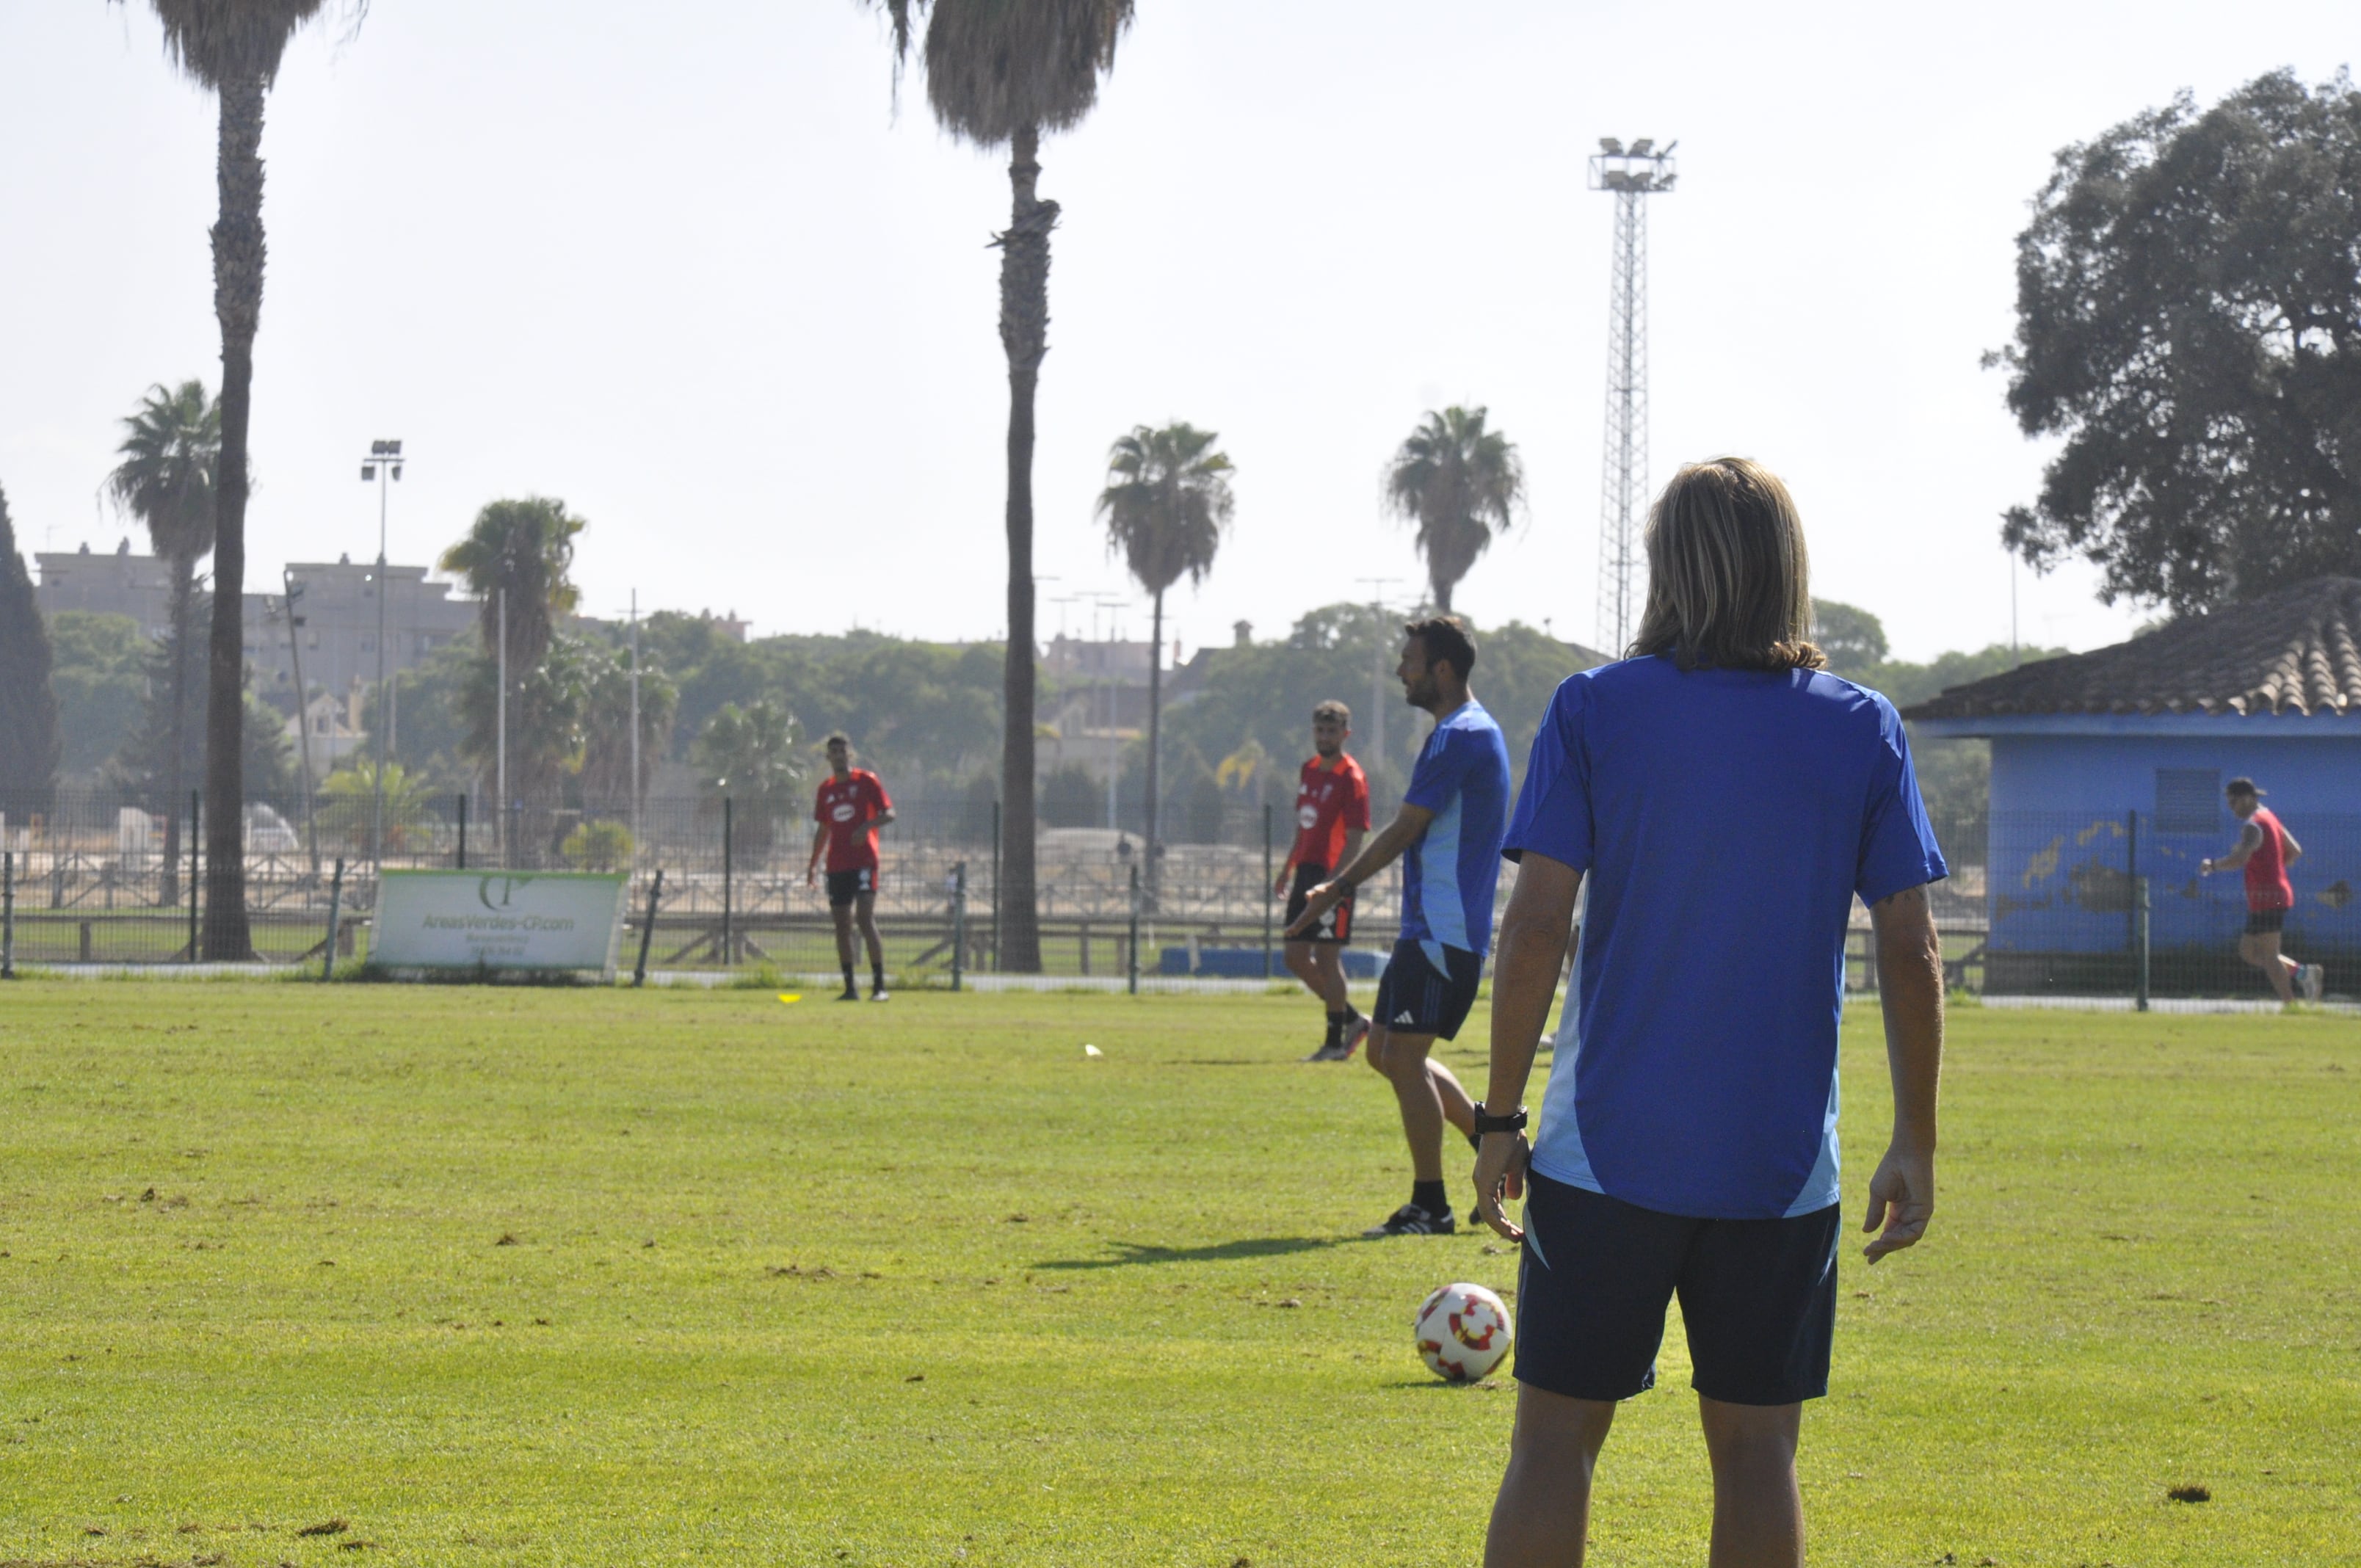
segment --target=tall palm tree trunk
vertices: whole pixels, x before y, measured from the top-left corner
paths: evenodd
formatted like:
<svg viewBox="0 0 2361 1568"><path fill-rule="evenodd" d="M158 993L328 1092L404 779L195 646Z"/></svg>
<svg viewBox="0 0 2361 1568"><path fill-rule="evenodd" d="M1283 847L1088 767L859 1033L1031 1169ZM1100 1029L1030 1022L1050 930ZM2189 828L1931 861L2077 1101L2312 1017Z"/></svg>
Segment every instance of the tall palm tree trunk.
<svg viewBox="0 0 2361 1568"><path fill-rule="evenodd" d="M1011 399L1007 437L1006 527L1008 563L1005 699L1002 883L997 890L1002 967L1016 973L1040 971L1036 866L1036 659L1031 473L1035 441L1035 401L1039 364L1046 353L1047 294L1050 234L1058 215L1057 203L1038 201L1038 129L1029 126L1011 138L1012 224L996 242L1002 249L1000 331L1008 362Z"/></svg>
<svg viewBox="0 0 2361 1568"><path fill-rule="evenodd" d="M264 170L258 155L266 82L258 74L220 86L217 171L219 214L213 233L216 313L222 333L221 447L217 469L213 609L207 688L205 778L205 904L203 948L208 961L240 961L253 956L244 888L242 743L244 696L242 613L245 513L249 492L248 445L253 344L258 325L265 253L261 212Z"/></svg>
<svg viewBox="0 0 2361 1568"><path fill-rule="evenodd" d="M1146 775L1145 870L1144 876L1149 907L1154 908L1160 884L1159 781L1160 746L1160 659L1163 591L1154 594L1150 653L1150 705Z"/></svg>

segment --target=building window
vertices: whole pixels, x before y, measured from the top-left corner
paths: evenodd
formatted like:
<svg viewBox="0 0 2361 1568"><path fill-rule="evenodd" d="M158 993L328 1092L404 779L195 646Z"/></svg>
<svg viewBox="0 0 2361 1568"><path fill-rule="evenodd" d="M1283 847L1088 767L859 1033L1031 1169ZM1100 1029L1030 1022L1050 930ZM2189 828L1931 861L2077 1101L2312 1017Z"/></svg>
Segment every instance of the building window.
<svg viewBox="0 0 2361 1568"><path fill-rule="evenodd" d="M2223 804L2221 772L2217 770L2158 768L2155 772L2155 826L2158 832L2212 834L2218 832Z"/></svg>

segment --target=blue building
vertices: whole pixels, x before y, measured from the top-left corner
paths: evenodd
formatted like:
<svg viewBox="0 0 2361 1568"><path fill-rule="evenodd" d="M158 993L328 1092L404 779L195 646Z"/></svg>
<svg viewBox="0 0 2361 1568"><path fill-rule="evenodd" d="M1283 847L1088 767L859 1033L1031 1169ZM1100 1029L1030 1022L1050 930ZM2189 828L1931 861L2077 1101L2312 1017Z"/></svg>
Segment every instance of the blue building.
<svg viewBox="0 0 2361 1568"><path fill-rule="evenodd" d="M2246 911L2237 875L2197 876L2199 860L2226 853L2236 839L2222 787L2231 777L2251 776L2306 852L2293 872L2296 899L2282 940L2290 956L2327 965L2332 991L2361 991L2361 578L2321 578L2169 625L2121 645L2038 663L1957 688L1905 711L1922 736L1989 738L1992 750L1985 988L1995 992L2125 989L2132 968L2133 876L2149 881L2152 960L2159 991L2259 990L2260 976L2230 964Z"/></svg>

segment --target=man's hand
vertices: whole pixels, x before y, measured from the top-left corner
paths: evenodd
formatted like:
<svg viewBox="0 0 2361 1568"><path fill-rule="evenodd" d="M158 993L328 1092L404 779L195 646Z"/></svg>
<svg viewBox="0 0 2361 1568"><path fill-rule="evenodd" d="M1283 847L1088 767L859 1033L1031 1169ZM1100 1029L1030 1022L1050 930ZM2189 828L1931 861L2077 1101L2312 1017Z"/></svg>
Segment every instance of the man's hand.
<svg viewBox="0 0 2361 1568"><path fill-rule="evenodd" d="M1287 894L1291 868L1282 867L1275 879L1270 892L1273 898L1281 898Z"/></svg>
<svg viewBox="0 0 2361 1568"><path fill-rule="evenodd" d="M1864 1233L1877 1233L1863 1249L1867 1262L1873 1266L1884 1255L1914 1245L1925 1234L1934 1211L1934 1165L1932 1154L1898 1140L1891 1145L1872 1179Z"/></svg>
<svg viewBox="0 0 2361 1568"><path fill-rule="evenodd" d="M1353 891L1351 885L1337 880L1332 880L1319 884L1310 891L1303 914L1286 928L1284 935L1290 939L1307 937L1318 927L1323 918Z"/></svg>
<svg viewBox="0 0 2361 1568"><path fill-rule="evenodd" d="M818 869L817 862L807 865L807 889L817 886Z"/></svg>
<svg viewBox="0 0 2361 1568"><path fill-rule="evenodd" d="M1480 1196L1477 1216L1502 1238L1514 1242L1522 1240L1523 1231L1507 1219L1504 1201L1523 1197L1524 1177L1530 1159L1531 1146L1523 1133L1488 1133L1480 1142L1474 1171L1475 1184Z"/></svg>

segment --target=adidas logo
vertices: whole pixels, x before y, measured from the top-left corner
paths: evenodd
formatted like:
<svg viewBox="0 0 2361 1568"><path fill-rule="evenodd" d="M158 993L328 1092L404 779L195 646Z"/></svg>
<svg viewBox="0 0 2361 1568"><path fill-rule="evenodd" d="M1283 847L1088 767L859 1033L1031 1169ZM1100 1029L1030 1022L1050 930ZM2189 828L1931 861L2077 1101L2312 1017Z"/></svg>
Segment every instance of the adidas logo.
<svg viewBox="0 0 2361 1568"><path fill-rule="evenodd" d="M1392 1022L1398 1025L1407 1025L1413 1022L1412 1014L1407 1010L1402 1010Z"/></svg>

